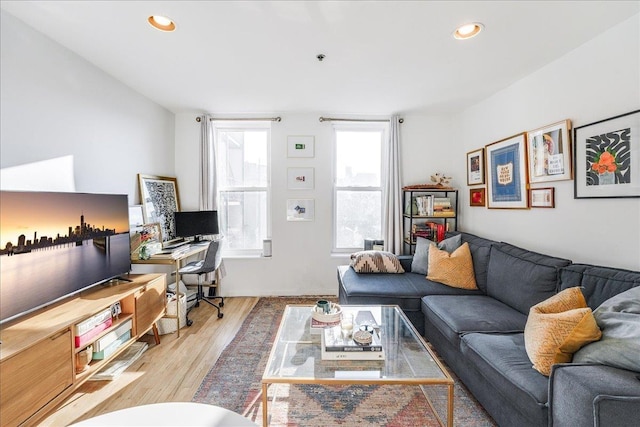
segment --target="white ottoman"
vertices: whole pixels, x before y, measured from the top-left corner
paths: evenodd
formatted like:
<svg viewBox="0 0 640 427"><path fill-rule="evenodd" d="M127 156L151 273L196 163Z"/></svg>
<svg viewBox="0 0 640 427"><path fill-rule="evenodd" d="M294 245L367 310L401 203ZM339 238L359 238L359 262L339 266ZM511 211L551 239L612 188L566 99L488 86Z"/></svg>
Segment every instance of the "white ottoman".
<svg viewBox="0 0 640 427"><path fill-rule="evenodd" d="M138 406L115 411L97 416L72 425L71 427L80 426L117 426L121 427L128 426L197 426L232 427L257 426L252 421L238 414L223 408L211 405L187 402L167 402Z"/></svg>

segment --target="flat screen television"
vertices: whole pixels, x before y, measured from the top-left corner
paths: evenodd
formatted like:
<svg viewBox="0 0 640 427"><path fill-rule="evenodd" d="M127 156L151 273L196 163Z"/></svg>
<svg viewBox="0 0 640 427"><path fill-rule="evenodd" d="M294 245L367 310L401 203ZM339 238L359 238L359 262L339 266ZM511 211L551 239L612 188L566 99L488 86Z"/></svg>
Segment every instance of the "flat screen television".
<svg viewBox="0 0 640 427"><path fill-rule="evenodd" d="M128 195L14 191L0 191L0 323L4 323L127 273L131 271L128 202Z"/></svg>
<svg viewBox="0 0 640 427"><path fill-rule="evenodd" d="M174 213L176 235L182 238L192 238L196 242L200 241L201 236L219 234L217 211L178 211Z"/></svg>

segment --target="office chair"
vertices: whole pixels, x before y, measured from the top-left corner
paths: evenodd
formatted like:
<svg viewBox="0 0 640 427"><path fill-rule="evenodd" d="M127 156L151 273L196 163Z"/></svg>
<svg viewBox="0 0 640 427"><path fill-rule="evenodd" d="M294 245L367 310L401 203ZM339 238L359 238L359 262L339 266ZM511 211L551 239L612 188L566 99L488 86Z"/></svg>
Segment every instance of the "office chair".
<svg viewBox="0 0 640 427"><path fill-rule="evenodd" d="M198 280L196 302L195 306L199 306L199 301L204 301L216 308L218 312L218 319L223 317L221 309L224 305L224 299L220 296L204 296L203 286L213 286L213 284L207 285L202 283L202 276L208 273L215 272L215 285L219 290L220 279L220 275L218 270L222 261L220 246L220 241L212 241L209 245L203 260L189 263L177 271L180 275L191 274L198 274ZM220 299L219 305L214 303L209 299Z"/></svg>

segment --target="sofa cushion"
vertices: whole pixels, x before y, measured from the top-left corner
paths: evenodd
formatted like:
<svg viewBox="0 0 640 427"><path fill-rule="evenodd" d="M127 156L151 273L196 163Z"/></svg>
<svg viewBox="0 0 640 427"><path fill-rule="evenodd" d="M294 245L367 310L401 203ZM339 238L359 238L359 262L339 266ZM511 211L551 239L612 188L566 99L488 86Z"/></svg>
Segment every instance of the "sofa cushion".
<svg viewBox="0 0 640 427"><path fill-rule="evenodd" d="M472 332L523 332L526 322L526 316L514 309L490 297L482 295L429 295L422 298L422 311L426 318L451 342L458 346L461 334Z"/></svg>
<svg viewBox="0 0 640 427"><path fill-rule="evenodd" d="M578 363L583 362L597 363L640 372L640 287L635 287L609 299L600 305L593 314L598 325L602 331L602 339L592 343L579 350L574 356L573 361Z"/></svg>
<svg viewBox="0 0 640 427"><path fill-rule="evenodd" d="M557 292L558 282L558 269L569 264L571 261L536 253L504 243L492 245L487 274L487 294L515 308L524 314L528 314L530 307L552 296Z"/></svg>
<svg viewBox="0 0 640 427"><path fill-rule="evenodd" d="M613 268L603 267L585 264L573 264L560 269L560 290L575 286L580 286L585 297L588 305L594 310L607 300L614 296L632 288L640 286L640 272Z"/></svg>
<svg viewBox="0 0 640 427"><path fill-rule="evenodd" d="M351 255L351 264L350 264L357 273L404 273L404 270L396 255L389 252L381 251L361 251Z"/></svg>
<svg viewBox="0 0 640 427"><path fill-rule="evenodd" d="M429 270L427 279L447 285L452 287L466 289L477 289L474 272L472 259L468 243L466 242L457 249L450 253L445 250L441 250L432 245L429 249Z"/></svg>
<svg viewBox="0 0 640 427"><path fill-rule="evenodd" d="M428 268L429 250L431 246L436 246L436 243L422 237L417 237L416 242L416 247L411 266L411 272L422 274L426 276L428 272ZM456 250L461 244L462 235L456 235L443 240L437 244L437 247L450 253Z"/></svg>
<svg viewBox="0 0 640 427"><path fill-rule="evenodd" d="M467 290L454 288L438 283L427 280L423 275L411 273L397 274L358 274L349 265L338 266L338 277L339 285L348 301L343 303L354 304L397 304L404 310L410 310L421 311L421 298L425 295L468 295L479 294L479 290Z"/></svg>
<svg viewBox="0 0 640 427"><path fill-rule="evenodd" d="M586 307L586 302L579 288L575 287L567 289L532 307L526 323L524 334L526 351L535 369L544 375L550 375L552 364L570 362L574 352L586 344L600 339L601 333L590 308Z"/></svg>
<svg viewBox="0 0 640 427"><path fill-rule="evenodd" d="M462 336L460 350L467 360L504 399L508 399L511 407L515 406L527 419L534 420L540 418L540 412L544 412L548 397L548 378L531 368L531 364L525 350L523 333L511 334L496 334L473 333Z"/></svg>
<svg viewBox="0 0 640 427"><path fill-rule="evenodd" d="M462 232L449 232L446 236L451 236L458 235L462 236L462 242L468 243L472 256L477 287L482 290L483 293L487 294L487 272L491 246L497 242L468 233Z"/></svg>

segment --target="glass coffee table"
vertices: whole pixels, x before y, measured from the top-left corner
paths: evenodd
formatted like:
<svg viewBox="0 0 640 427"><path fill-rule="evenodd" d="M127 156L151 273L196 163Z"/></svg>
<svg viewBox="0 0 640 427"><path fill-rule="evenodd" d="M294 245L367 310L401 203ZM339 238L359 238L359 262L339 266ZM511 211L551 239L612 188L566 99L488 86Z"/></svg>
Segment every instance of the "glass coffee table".
<svg viewBox="0 0 640 427"><path fill-rule="evenodd" d="M385 356L385 360L321 360L321 334L311 332L310 325L313 305L287 305L283 315L262 379L263 425L269 425L268 410L268 388L271 383L339 385L359 384L420 386L427 401L441 425L453 426L454 381L398 306L366 306L342 305L343 313L371 312L377 324ZM433 404L434 397L439 402L446 398L446 403L441 408ZM356 330L359 323L356 318Z"/></svg>

